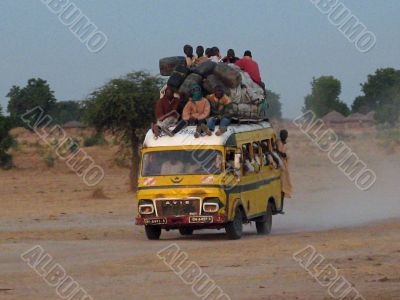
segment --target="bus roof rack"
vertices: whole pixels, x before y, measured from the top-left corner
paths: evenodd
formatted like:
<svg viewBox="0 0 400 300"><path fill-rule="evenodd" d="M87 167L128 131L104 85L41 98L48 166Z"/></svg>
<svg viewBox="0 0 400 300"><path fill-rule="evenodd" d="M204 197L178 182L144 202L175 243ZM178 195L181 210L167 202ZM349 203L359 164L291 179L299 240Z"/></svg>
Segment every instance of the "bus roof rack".
<svg viewBox="0 0 400 300"><path fill-rule="evenodd" d="M214 133L212 136L203 136L199 138L195 138L194 135L197 126L188 126L172 137L164 135L158 138L155 138L151 128L147 133L142 147L148 148L157 147L190 146L221 146L226 145L227 141L233 134L258 130L272 128L271 123L264 121L262 122L253 123L245 124L231 124L228 128L226 133L220 136L216 136ZM218 126L217 126L215 130L218 130Z"/></svg>

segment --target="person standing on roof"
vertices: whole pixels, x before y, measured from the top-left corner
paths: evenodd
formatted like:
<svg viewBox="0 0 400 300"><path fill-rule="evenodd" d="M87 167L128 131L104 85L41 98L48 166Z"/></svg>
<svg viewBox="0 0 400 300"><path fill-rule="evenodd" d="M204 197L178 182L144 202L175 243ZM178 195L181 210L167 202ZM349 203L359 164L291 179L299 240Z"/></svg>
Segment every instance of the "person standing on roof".
<svg viewBox="0 0 400 300"><path fill-rule="evenodd" d="M227 131L227 127L229 126L231 122L232 106L232 102L230 98L226 94L221 86L216 86L213 94L207 96L208 101L209 100L211 108L211 117L207 121L208 130L209 129L212 133L215 129L216 122L219 121L220 125L218 130L216 133L217 136L221 136L223 134Z"/></svg>
<svg viewBox="0 0 400 300"><path fill-rule="evenodd" d="M227 52L227 56L222 59L222 62L227 63L232 63L232 64L236 63L239 59L239 58L235 56L235 51L233 49L229 49Z"/></svg>
<svg viewBox="0 0 400 300"><path fill-rule="evenodd" d="M203 97L202 90L201 86L196 84L192 87L191 92L191 96L188 101L183 110L182 116L182 120L178 124L174 130L172 131L172 135L176 134L184 128L189 125L196 125L196 131L194 135L197 139L203 132L210 136L211 132L208 128L206 124L206 120L210 114L210 104L208 100Z"/></svg>
<svg viewBox="0 0 400 300"><path fill-rule="evenodd" d="M186 63L187 67L191 67L194 64L196 57L193 53L193 47L190 45L185 45L183 49L184 53L186 56Z"/></svg>
<svg viewBox="0 0 400 300"><path fill-rule="evenodd" d="M197 56L194 62L194 65L199 65L209 60L208 57L204 56L204 47L200 46L199 45L196 49L196 52Z"/></svg>
<svg viewBox="0 0 400 300"><path fill-rule="evenodd" d="M156 123L152 123L152 129L154 134L156 138L160 137L161 131L170 136L173 134L169 131L169 127L174 126L177 124L179 117L178 108L180 101L180 99L174 95L173 89L168 85L165 90L164 96L156 102L155 107L155 111Z"/></svg>
<svg viewBox="0 0 400 300"><path fill-rule="evenodd" d="M263 85L260 73L258 64L252 59L252 55L251 51L247 50L246 52L245 50L244 56L243 58L238 60L235 64L242 70L249 74L252 80L260 86L263 87Z"/></svg>

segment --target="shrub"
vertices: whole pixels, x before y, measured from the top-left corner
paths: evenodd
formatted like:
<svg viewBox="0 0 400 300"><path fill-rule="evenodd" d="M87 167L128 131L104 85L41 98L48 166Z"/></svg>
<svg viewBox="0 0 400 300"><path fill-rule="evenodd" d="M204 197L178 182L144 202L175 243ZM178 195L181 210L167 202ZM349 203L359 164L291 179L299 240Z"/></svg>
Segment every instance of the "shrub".
<svg viewBox="0 0 400 300"><path fill-rule="evenodd" d="M91 136L84 139L84 147L91 147L97 145L103 145L107 144L107 141L105 139L103 134L102 133L98 133L96 134Z"/></svg>
<svg viewBox="0 0 400 300"><path fill-rule="evenodd" d="M47 167L51 168L54 167L55 161L55 160L54 156L52 152L49 152L44 158L45 164L46 162Z"/></svg>

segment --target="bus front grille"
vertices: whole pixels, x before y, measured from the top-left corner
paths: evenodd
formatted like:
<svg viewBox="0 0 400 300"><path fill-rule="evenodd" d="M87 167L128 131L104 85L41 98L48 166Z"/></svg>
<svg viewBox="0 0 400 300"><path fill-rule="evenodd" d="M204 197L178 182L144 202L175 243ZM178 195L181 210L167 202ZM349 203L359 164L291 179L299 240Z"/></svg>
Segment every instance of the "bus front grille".
<svg viewBox="0 0 400 300"><path fill-rule="evenodd" d="M167 199L163 200L156 200L156 208L158 216L162 217L167 216L172 216L195 215L200 215L200 199Z"/></svg>

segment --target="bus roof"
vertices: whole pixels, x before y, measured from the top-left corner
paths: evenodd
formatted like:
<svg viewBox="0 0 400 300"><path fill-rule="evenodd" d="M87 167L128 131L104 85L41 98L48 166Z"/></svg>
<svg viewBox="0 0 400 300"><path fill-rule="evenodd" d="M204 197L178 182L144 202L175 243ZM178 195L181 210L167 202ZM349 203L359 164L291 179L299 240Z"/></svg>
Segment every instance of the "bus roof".
<svg viewBox="0 0 400 300"><path fill-rule="evenodd" d="M194 135L196 128L195 126L189 126L184 129L178 133L174 137L164 136L155 139L152 130L149 130L146 135L143 145L146 148L160 147L179 146L202 146L206 145L215 146L224 146L232 135L239 133L249 132L264 129L273 128L269 122L261 122L256 124L240 124L242 125L234 124L229 126L227 132L221 136L217 136L214 134L211 136L206 136L198 138L195 138ZM218 125L216 129L218 129Z"/></svg>

